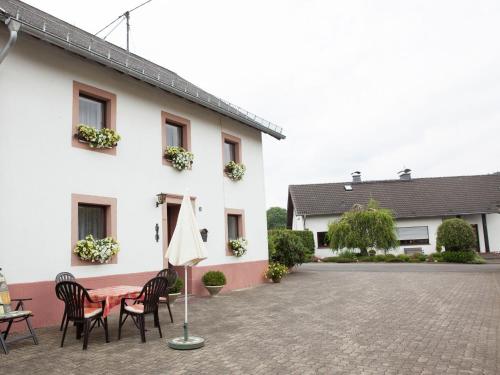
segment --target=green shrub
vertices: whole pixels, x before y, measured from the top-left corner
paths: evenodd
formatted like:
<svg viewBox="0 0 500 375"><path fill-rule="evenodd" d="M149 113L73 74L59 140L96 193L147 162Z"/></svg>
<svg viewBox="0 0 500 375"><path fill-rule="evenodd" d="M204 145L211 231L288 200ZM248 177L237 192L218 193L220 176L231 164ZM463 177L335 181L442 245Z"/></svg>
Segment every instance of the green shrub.
<svg viewBox="0 0 500 375"><path fill-rule="evenodd" d="M357 259L357 254L349 250L345 250L343 251L339 251L338 253L338 257L354 259Z"/></svg>
<svg viewBox="0 0 500 375"><path fill-rule="evenodd" d="M486 260L476 253L474 255L474 259L470 262L468 263L475 264L485 264L486 262Z"/></svg>
<svg viewBox="0 0 500 375"><path fill-rule="evenodd" d="M375 257L373 256L362 256L357 258L357 260L360 262L375 262Z"/></svg>
<svg viewBox="0 0 500 375"><path fill-rule="evenodd" d="M281 264L277 263L270 263L266 271L265 276L266 278L274 281L278 281L286 274L288 270L287 267Z"/></svg>
<svg viewBox="0 0 500 375"><path fill-rule="evenodd" d="M435 262L435 261L439 262L443 261L443 253L439 252L436 252L431 254L427 257L427 261L431 262Z"/></svg>
<svg viewBox="0 0 500 375"><path fill-rule="evenodd" d="M395 258L397 257L393 254L387 254L386 253L385 258L386 261L393 258Z"/></svg>
<svg viewBox="0 0 500 375"><path fill-rule="evenodd" d="M439 248L444 247L446 252L462 252L472 250L476 243L475 235L471 225L464 220L457 218L444 220L438 228L437 235L437 247Z"/></svg>
<svg viewBox="0 0 500 375"><path fill-rule="evenodd" d="M308 261L311 255L304 245L301 238L293 231L289 230L270 230L268 233L268 242L269 258L271 262L283 264L290 269L296 265L298 265Z"/></svg>
<svg viewBox="0 0 500 375"><path fill-rule="evenodd" d="M372 249L368 250L368 255L371 256L375 256L376 254L376 250Z"/></svg>
<svg viewBox="0 0 500 375"><path fill-rule="evenodd" d="M375 262L385 262L386 258L386 255L378 254L380 255L376 255L373 257Z"/></svg>
<svg viewBox="0 0 500 375"><path fill-rule="evenodd" d="M446 251L442 253L442 257L443 261L453 263L467 263L473 261L475 258L475 253L472 251Z"/></svg>
<svg viewBox="0 0 500 375"><path fill-rule="evenodd" d="M418 258L414 258L410 257L409 262L412 263L419 263L423 261Z"/></svg>
<svg viewBox="0 0 500 375"><path fill-rule="evenodd" d="M386 258L386 262L391 263L400 263L405 262L404 260L398 257L395 256L393 257Z"/></svg>
<svg viewBox="0 0 500 375"><path fill-rule="evenodd" d="M399 259L403 262L408 262L410 261L410 257L408 255L404 254L400 254L396 257Z"/></svg>
<svg viewBox="0 0 500 375"><path fill-rule="evenodd" d="M301 240L308 253L310 253L312 258L312 255L314 255L315 247L314 236L312 231L308 230L293 230L292 233L296 234Z"/></svg>
<svg viewBox="0 0 500 375"><path fill-rule="evenodd" d="M417 261L422 262L420 261L425 261L427 260L427 256L425 254L421 253L415 253L410 256L410 261Z"/></svg>
<svg viewBox="0 0 500 375"><path fill-rule="evenodd" d="M202 280L203 284L206 286L221 286L226 284L226 279L224 273L220 271L208 271L203 275Z"/></svg>
<svg viewBox="0 0 500 375"><path fill-rule="evenodd" d="M178 277L176 280L175 284L169 289L169 292L170 294L179 293L181 292L184 286L184 283L182 279Z"/></svg>

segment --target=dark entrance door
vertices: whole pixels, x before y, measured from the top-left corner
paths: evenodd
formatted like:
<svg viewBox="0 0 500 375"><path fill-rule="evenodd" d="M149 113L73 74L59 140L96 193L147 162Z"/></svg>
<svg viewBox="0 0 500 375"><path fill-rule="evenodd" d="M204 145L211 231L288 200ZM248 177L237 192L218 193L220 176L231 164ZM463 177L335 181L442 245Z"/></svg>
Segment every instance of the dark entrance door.
<svg viewBox="0 0 500 375"><path fill-rule="evenodd" d="M176 226L179 213L181 205L179 204L168 203L167 206L167 247L170 242L174 232ZM169 262L169 268L174 266L172 266Z"/></svg>
<svg viewBox="0 0 500 375"><path fill-rule="evenodd" d="M480 252L479 233L478 230L478 225L476 224L471 224L472 227L474 232L476 241L475 250L478 252Z"/></svg>

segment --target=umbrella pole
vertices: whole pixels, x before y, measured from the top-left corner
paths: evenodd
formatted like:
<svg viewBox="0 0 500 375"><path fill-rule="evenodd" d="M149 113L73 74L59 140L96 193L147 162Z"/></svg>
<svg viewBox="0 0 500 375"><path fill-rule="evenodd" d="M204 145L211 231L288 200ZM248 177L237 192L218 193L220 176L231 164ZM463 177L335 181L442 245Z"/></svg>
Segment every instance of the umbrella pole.
<svg viewBox="0 0 500 375"><path fill-rule="evenodd" d="M185 307L185 312L184 331L184 341L188 341L188 288L187 284L188 278L187 271L187 267L185 264L184 268L184 272L185 276L184 280L185 280Z"/></svg>
<svg viewBox="0 0 500 375"><path fill-rule="evenodd" d="M188 350L200 348L204 346L204 338L196 336L189 336L188 333L188 289L187 285L188 281L188 276L187 267L185 264L184 269L185 279L185 307L184 305L185 310L184 312L185 318L183 327L184 329L184 335L180 337L177 337L168 341L168 346L173 349L182 350Z"/></svg>

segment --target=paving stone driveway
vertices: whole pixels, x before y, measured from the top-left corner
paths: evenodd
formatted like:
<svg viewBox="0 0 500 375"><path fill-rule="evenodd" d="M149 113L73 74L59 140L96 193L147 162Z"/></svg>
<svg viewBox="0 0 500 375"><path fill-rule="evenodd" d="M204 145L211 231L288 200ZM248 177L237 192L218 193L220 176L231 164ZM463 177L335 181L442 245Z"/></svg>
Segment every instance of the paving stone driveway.
<svg viewBox="0 0 500 375"><path fill-rule="evenodd" d="M63 349L59 348L60 332L55 328L39 329L40 346L17 343L7 357L0 353L0 373L5 374L291 374L500 374L500 265L374 264L307 264L289 276L280 284L270 284L248 290L234 292L215 298L193 298L191 306L192 332L207 338L206 348L184 353L170 350L149 323L146 344L141 344L138 333L129 322L122 341L116 341L117 319L111 319L112 342L105 345L102 333L98 330L92 333L88 350L84 353L72 334ZM166 309L160 314L165 337L181 335L182 303L174 304L175 325L168 322Z"/></svg>

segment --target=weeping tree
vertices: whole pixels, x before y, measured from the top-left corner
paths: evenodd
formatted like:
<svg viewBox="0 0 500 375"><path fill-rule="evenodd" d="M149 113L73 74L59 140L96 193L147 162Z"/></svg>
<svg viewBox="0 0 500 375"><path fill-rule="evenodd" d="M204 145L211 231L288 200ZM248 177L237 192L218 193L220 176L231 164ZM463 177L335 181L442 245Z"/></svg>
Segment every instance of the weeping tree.
<svg viewBox="0 0 500 375"><path fill-rule="evenodd" d="M358 204L353 206L351 210L344 213L339 220L329 224L328 237L331 248L335 251L343 249L360 249L362 255L367 255L369 249L381 249L385 252L398 246L399 242L396 237L395 224L393 213L389 210L380 208L377 201L371 199L366 207Z"/></svg>

